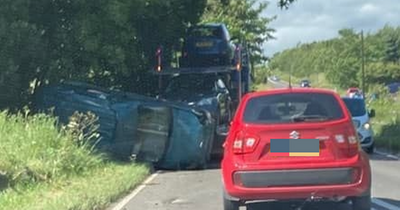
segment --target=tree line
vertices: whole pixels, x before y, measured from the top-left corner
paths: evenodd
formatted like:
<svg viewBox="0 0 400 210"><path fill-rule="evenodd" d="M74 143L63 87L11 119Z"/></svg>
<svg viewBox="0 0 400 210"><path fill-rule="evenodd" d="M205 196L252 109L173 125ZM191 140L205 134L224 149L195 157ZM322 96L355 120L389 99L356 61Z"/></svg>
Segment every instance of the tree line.
<svg viewBox="0 0 400 210"><path fill-rule="evenodd" d="M268 23L274 19L262 15L268 4L252 0L237 1L231 0L89 0L4 0L0 8L0 108L7 108L27 104L31 95L38 86L49 83L53 83L65 80L81 81L95 84L105 87L126 90L143 94L150 94L157 84L153 77L148 74L155 64L154 52L158 46L163 46L165 56L167 61L174 60L174 52L180 49L182 39L187 28L191 25L207 22L223 22L227 24L233 36L247 40L252 51L253 61L257 64L266 58L261 54L264 42L271 38L272 29L268 28ZM278 0L274 6L286 7L292 0Z"/></svg>
<svg viewBox="0 0 400 210"><path fill-rule="evenodd" d="M346 88L354 86L361 87L362 70L362 43L360 32L353 29L346 28L338 31L338 37L328 40L312 42L314 43L299 44L295 47L281 52L274 55L269 63L269 67L274 71L281 71L292 74L297 77L308 77L313 74L324 73L329 82L342 88ZM399 45L400 41L400 27L394 27L387 25L374 33L365 34L364 45L365 74L366 87L382 86L394 82L400 81L400 49Z"/></svg>

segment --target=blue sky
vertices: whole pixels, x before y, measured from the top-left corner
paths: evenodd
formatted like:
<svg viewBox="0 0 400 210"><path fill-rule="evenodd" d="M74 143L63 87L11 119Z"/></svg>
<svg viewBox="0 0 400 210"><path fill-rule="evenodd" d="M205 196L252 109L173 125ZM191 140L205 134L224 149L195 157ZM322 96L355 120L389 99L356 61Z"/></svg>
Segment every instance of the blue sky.
<svg viewBox="0 0 400 210"><path fill-rule="evenodd" d="M277 7L277 0L269 0L270 4L264 14L264 16L271 17L276 15L277 19L271 23L270 27L277 29L275 34L276 40L269 41L265 46L265 51L266 55L271 56L275 53L291 47L296 46L299 42L304 43L332 38L336 36L338 31L343 28L353 28L356 30L368 32L374 32L381 28L386 24L394 26L400 26L400 0L298 0L287 10L282 10Z"/></svg>

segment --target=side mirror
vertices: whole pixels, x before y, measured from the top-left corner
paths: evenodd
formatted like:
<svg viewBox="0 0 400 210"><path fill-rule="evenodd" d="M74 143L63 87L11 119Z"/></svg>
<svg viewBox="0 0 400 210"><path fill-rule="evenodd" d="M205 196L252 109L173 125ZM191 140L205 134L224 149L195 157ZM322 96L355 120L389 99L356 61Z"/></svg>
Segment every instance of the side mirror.
<svg viewBox="0 0 400 210"><path fill-rule="evenodd" d="M369 117L372 118L374 118L376 113L375 114L375 110L373 109L371 109L369 113Z"/></svg>

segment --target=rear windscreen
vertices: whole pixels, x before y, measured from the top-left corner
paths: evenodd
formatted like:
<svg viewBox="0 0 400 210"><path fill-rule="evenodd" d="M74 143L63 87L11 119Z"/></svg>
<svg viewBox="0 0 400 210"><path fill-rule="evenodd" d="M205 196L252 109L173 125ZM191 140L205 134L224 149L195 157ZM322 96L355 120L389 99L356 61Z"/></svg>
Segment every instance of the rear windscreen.
<svg viewBox="0 0 400 210"><path fill-rule="evenodd" d="M321 93L288 93L286 94L278 94L256 97L249 100L246 106L243 118L246 123L291 123L325 121L338 120L344 117L343 111L337 100L333 95Z"/></svg>
<svg viewBox="0 0 400 210"><path fill-rule="evenodd" d="M207 26L198 26L200 27L195 27L190 29L189 32L189 36L194 37L204 37L219 38L223 38L222 32L221 28L217 27Z"/></svg>

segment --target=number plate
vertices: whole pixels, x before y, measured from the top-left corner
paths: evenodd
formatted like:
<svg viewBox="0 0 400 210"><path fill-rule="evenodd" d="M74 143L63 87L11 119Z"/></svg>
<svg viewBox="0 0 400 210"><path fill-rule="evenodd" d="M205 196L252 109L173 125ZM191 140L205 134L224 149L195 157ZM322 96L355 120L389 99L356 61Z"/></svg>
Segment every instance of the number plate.
<svg viewBox="0 0 400 210"><path fill-rule="evenodd" d="M203 47L201 48L206 47L212 47L213 46L213 42L197 42L196 45L196 47Z"/></svg>

